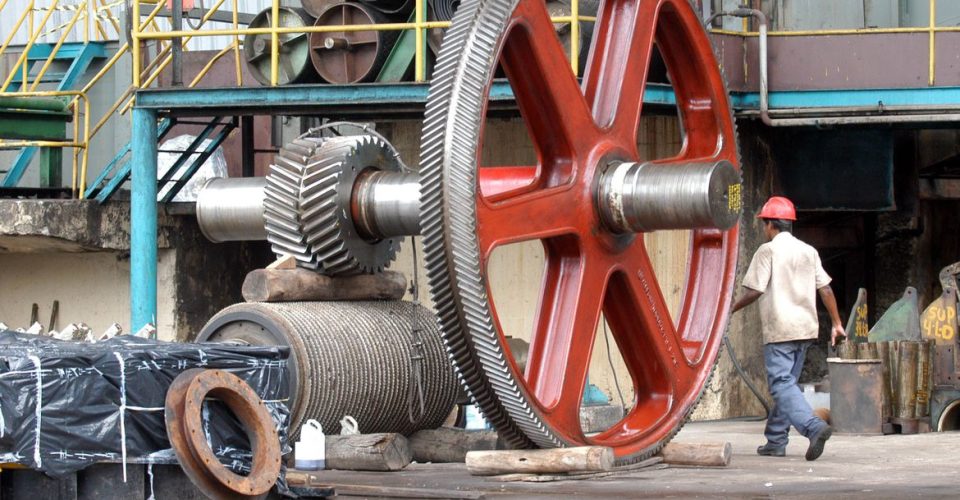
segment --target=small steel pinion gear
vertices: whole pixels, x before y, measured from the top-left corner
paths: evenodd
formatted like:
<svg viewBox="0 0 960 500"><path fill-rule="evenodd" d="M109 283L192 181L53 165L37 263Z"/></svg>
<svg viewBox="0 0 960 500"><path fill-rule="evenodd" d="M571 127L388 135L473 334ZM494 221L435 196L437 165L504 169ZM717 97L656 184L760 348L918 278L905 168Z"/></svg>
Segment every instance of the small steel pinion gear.
<svg viewBox="0 0 960 500"><path fill-rule="evenodd" d="M283 147L267 175L264 218L269 242L277 255L293 255L299 266L329 275L344 275L380 272L395 256L402 239L398 237L374 240L364 237L354 224L351 214L351 200L354 186L360 175L378 171L400 172L403 167L395 151L383 139L370 135L334 137L320 137L314 133L308 133Z"/></svg>

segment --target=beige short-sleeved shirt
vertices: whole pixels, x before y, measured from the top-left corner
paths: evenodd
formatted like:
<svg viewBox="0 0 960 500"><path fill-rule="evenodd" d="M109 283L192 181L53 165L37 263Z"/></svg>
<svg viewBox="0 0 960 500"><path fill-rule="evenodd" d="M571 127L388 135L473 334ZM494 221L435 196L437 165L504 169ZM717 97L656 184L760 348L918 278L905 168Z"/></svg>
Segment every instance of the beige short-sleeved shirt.
<svg viewBox="0 0 960 500"><path fill-rule="evenodd" d="M754 256L743 280L743 286L764 293L759 299L764 344L817 338L819 327L816 308L817 290L829 284L832 280L823 269L818 252L813 247L795 238L790 232L780 232L771 241L760 246Z"/></svg>

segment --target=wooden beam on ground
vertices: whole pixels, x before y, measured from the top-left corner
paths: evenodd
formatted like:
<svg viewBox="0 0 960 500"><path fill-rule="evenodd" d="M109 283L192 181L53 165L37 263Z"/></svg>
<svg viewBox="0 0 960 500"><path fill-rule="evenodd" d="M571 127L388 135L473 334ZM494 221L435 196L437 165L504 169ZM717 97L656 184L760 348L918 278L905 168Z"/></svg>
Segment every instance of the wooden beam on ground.
<svg viewBox="0 0 960 500"><path fill-rule="evenodd" d="M258 269L248 273L242 286L242 295L247 302L323 301L348 300L400 300L405 293L407 282L403 274L397 272L389 271L374 275L364 275L337 277L325 276L309 270L297 268L298 269Z"/></svg>
<svg viewBox="0 0 960 500"><path fill-rule="evenodd" d="M671 442L666 445L661 452L664 463L671 465L706 466L724 467L729 465L732 455L732 447L729 442L721 443L689 443Z"/></svg>
<svg viewBox="0 0 960 500"><path fill-rule="evenodd" d="M420 463L464 463L467 453L472 451L497 450L498 434L492 431L469 431L457 428L447 427L442 427L437 429L428 429L419 431L408 438L413 455L413 459Z"/></svg>
<svg viewBox="0 0 960 500"><path fill-rule="evenodd" d="M474 451L466 453L466 465L469 472L474 475L496 475L512 473L531 473L535 474L579 472L605 472L613 469L614 459L613 451L610 447L592 446L581 447L528 450Z"/></svg>
<svg viewBox="0 0 960 500"><path fill-rule="evenodd" d="M482 492L461 491L450 489L440 489L380 486L345 484L334 483L328 485L335 490L337 497L346 496L352 496L372 498L382 497L393 498L438 499L465 499L469 500L486 498L486 494Z"/></svg>
<svg viewBox="0 0 960 500"><path fill-rule="evenodd" d="M408 441L404 436L394 433L378 433L343 436L332 435L326 437L326 467L330 469L373 471L394 471L404 469L412 460L412 454Z"/></svg>
<svg viewBox="0 0 960 500"><path fill-rule="evenodd" d="M584 480L623 475L645 471L658 470L663 469L668 467L660 456L656 456L651 458L637 463L615 468L607 472L574 472L559 474L510 474L493 476L489 479L503 482L547 482L577 480Z"/></svg>

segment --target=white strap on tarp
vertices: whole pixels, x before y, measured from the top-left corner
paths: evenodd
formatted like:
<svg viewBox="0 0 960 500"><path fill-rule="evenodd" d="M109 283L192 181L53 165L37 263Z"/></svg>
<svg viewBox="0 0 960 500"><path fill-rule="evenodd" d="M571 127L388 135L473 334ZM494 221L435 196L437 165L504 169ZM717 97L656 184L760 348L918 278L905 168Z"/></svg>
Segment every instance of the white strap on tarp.
<svg viewBox="0 0 960 500"><path fill-rule="evenodd" d="M39 357L35 355L28 355L28 358L35 364L36 389L37 393L36 398L36 405L35 416L36 420L35 433L34 460L38 470L42 467L42 459L40 451L41 414L42 400L42 385L41 362Z"/></svg>
<svg viewBox="0 0 960 500"><path fill-rule="evenodd" d="M156 500L154 488L154 484L153 463L149 462L147 467L147 471L149 478L150 493L147 500Z"/></svg>
<svg viewBox="0 0 960 500"><path fill-rule="evenodd" d="M120 405L119 410L122 466L123 468L123 479L126 484L127 481L127 453L125 427L126 396L125 377L125 364L122 355L114 350L113 354L118 359L120 374Z"/></svg>

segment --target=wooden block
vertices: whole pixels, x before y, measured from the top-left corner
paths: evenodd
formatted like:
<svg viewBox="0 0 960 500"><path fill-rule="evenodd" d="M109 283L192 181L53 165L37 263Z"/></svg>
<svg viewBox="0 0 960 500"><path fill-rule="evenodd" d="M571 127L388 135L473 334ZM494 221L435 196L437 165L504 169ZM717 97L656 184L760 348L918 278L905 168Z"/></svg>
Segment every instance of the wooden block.
<svg viewBox="0 0 960 500"><path fill-rule="evenodd" d="M283 255L267 266L266 269L296 269L296 259L291 255Z"/></svg>
<svg viewBox="0 0 960 500"><path fill-rule="evenodd" d="M688 443L670 442L661 451L664 463L672 465L711 466L728 466L732 456L732 447L729 442L721 443Z"/></svg>
<svg viewBox="0 0 960 500"><path fill-rule="evenodd" d="M405 468L412 460L412 453L407 439L402 435L395 433L378 433L343 436L333 435L326 437L326 467L330 469L376 471L395 471Z"/></svg>
<svg viewBox="0 0 960 500"><path fill-rule="evenodd" d="M422 463L464 463L468 451L497 450L498 434L492 431L471 431L450 427L442 427L437 429L429 429L419 431L408 438L415 461Z"/></svg>
<svg viewBox="0 0 960 500"><path fill-rule="evenodd" d="M344 300L400 300L405 293L407 282L403 274L390 271L374 275L363 275L339 277L332 277L319 274L308 269L258 269L248 273L242 286L242 295L247 302L325 301Z"/></svg>
<svg viewBox="0 0 960 500"><path fill-rule="evenodd" d="M530 450L474 451L466 453L466 465L469 472L474 475L493 475L513 473L533 473L600 472L610 471L613 467L614 461L613 451L610 447L589 446L583 447Z"/></svg>

